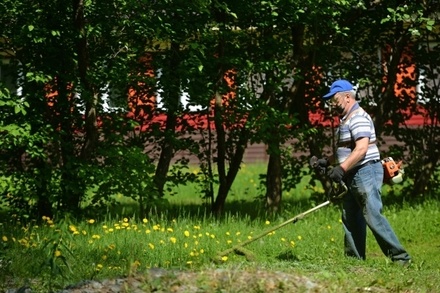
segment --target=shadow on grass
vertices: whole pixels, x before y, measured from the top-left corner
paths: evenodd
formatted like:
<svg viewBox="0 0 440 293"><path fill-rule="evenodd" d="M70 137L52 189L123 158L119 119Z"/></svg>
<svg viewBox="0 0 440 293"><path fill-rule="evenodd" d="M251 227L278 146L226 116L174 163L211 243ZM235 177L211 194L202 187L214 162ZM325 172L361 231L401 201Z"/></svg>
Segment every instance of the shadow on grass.
<svg viewBox="0 0 440 293"><path fill-rule="evenodd" d="M221 216L217 216L212 213L210 203L204 203L200 204L194 203L177 204L163 200L159 203L146 209L146 218L157 218L170 220L177 219L210 219L223 220L233 218L247 219L251 220L260 219L272 219L282 215L291 217L312 207L324 201L318 199L284 200L280 212L272 214L267 211L264 200L258 199L254 200L233 200L225 202L224 211ZM94 212L96 218L96 213L112 218L122 218L126 217L133 218L140 218L139 205L133 201L131 202L124 202L107 209L108 211Z"/></svg>

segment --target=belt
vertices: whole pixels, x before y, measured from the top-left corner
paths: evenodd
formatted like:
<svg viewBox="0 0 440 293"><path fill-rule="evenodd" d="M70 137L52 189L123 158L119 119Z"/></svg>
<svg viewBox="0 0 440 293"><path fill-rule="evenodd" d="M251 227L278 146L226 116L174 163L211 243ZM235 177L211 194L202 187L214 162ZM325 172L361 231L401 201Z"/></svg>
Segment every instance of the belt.
<svg viewBox="0 0 440 293"><path fill-rule="evenodd" d="M352 169L347 172L348 174L352 174L356 173L359 169L365 166L373 164L380 162L380 160L378 159L374 159L376 160L372 160L368 161L365 163Z"/></svg>

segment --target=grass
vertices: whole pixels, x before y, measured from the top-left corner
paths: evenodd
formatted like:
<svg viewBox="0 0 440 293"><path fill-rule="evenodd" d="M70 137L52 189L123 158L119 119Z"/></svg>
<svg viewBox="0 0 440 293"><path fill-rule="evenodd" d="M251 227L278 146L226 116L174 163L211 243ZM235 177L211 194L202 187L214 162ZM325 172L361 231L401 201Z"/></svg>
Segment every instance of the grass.
<svg viewBox="0 0 440 293"><path fill-rule="evenodd" d="M152 215L145 219L110 217L103 220L90 219L78 222L72 219L53 220L45 217L41 223L34 222L23 224L13 218L3 219L0 225L0 289L29 285L36 292L49 292L86 279L100 279L146 273L152 268L163 268L168 270L197 271L203 272L220 269L232 272L248 272L263 271L279 274L283 272L307 277L322 286L324 292L440 292L440 285L437 280L440 275L438 264L440 260L440 203L436 200L427 200L414 204L406 203L385 207L384 212L403 244L413 257L412 267L404 268L391 263L382 254L372 235L368 234L366 262L345 258L342 250L343 236L338 205L327 206L307 216L296 223L284 227L246 246L246 251L251 251L255 259L249 262L242 256L232 253L217 262L213 261L219 252L255 236L310 208L316 203L303 201L304 193L311 192L303 185L285 195L286 206L281 216L271 219L255 215L256 205L253 195L258 193L258 186L251 184L260 169L248 167L233 189L235 195L229 199L225 218L215 219L206 216L202 208L203 201L188 186L179 191L179 196L168 197L171 209L159 215ZM201 286L208 288L210 283L207 279ZM199 207L199 217L194 217L194 211Z"/></svg>

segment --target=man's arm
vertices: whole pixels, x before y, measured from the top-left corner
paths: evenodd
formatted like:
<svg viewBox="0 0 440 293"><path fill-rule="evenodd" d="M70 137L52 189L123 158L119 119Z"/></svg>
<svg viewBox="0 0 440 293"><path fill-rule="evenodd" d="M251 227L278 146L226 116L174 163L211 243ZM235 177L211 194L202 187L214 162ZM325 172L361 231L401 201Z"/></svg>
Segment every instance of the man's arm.
<svg viewBox="0 0 440 293"><path fill-rule="evenodd" d="M355 147L352 151L351 153L345 161L340 165L343 169L346 172L352 168L354 166L363 158L364 158L367 152L369 144L369 138L367 137L363 137L355 141Z"/></svg>

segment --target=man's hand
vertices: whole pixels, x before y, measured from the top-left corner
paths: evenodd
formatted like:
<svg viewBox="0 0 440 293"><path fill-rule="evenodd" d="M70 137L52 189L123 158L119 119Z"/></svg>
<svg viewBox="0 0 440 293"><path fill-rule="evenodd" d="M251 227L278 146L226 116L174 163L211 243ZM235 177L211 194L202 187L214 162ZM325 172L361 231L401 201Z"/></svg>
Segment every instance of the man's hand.
<svg viewBox="0 0 440 293"><path fill-rule="evenodd" d="M315 156L313 156L310 160L310 164L312 168L321 173L325 173L326 169L330 164L328 159L326 157L319 159Z"/></svg>
<svg viewBox="0 0 440 293"><path fill-rule="evenodd" d="M342 179L345 174L345 172L343 168L339 165L330 170L327 174L334 182L339 183L340 183Z"/></svg>

